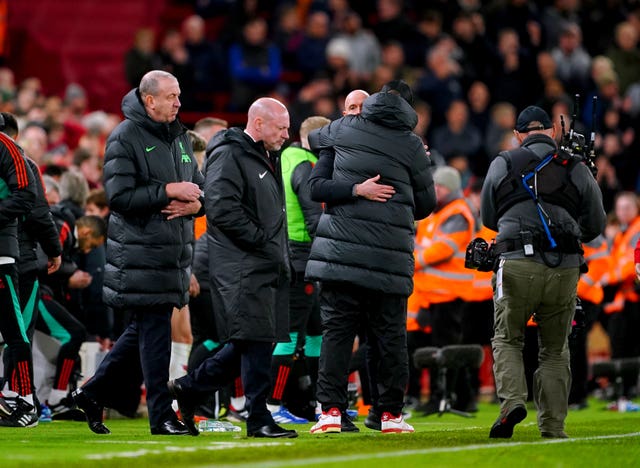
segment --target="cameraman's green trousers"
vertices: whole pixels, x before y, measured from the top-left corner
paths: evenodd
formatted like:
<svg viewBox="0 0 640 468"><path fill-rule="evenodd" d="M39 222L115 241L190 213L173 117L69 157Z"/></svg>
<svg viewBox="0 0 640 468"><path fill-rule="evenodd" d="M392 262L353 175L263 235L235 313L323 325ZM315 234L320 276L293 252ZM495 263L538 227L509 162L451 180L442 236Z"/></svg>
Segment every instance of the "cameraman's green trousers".
<svg viewBox="0 0 640 468"><path fill-rule="evenodd" d="M493 344L494 369L497 393L501 403L501 413L510 411L515 405L525 406L528 395L522 354L526 323L533 314L539 330L539 366L534 375L534 399L538 412L538 427L541 432L559 433L563 431L568 408L568 397L571 381L568 344L568 339L575 310L577 281L579 276L579 268L552 268L529 259L501 259L499 267L492 277L494 296L495 319Z"/></svg>

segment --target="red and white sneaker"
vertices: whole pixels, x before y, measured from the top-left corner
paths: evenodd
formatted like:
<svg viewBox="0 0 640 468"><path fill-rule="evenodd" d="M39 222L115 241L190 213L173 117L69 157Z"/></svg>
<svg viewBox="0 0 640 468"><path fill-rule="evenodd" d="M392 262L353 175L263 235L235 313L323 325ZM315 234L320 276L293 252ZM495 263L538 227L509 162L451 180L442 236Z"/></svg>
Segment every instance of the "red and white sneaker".
<svg viewBox="0 0 640 468"><path fill-rule="evenodd" d="M339 409L334 407L325 412L323 411L319 418L317 423L310 429L310 434L331 433L341 433L341 413Z"/></svg>
<svg viewBox="0 0 640 468"><path fill-rule="evenodd" d="M395 416L388 412L383 412L381 419L381 433L413 433L415 429L411 425L405 422L402 414Z"/></svg>

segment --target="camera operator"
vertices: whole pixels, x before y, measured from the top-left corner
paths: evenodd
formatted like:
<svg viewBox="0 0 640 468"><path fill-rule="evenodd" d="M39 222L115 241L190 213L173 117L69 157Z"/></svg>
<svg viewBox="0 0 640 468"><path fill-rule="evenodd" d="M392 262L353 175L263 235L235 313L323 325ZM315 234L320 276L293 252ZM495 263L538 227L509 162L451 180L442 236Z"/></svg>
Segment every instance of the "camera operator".
<svg viewBox="0 0 640 468"><path fill-rule="evenodd" d="M581 242L593 239L603 231L605 218L601 195L595 180L580 155L558 149L555 140L556 130L547 113L539 107L529 106L519 114L514 133L521 147L500 153L491 164L481 194L481 214L484 225L499 232L493 252L499 257L492 280L495 314L493 348L496 389L501 402L500 415L490 430L489 438L511 438L515 425L525 419L527 391L522 353L526 323L532 315L539 328L540 338L539 365L534 377L534 399L538 413L538 426L543 438L566 438L564 423L568 408L568 396L571 378L569 363L568 337L576 304L576 288L583 260Z"/></svg>

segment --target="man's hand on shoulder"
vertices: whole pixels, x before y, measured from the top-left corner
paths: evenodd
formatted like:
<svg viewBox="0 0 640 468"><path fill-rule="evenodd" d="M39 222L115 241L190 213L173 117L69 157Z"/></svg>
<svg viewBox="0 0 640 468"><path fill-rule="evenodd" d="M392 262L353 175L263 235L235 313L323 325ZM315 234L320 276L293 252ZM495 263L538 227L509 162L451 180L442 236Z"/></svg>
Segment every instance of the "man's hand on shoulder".
<svg viewBox="0 0 640 468"><path fill-rule="evenodd" d="M354 193L356 196L365 198L372 201L385 202L392 197L395 193L394 187L389 185L379 184L380 175L368 179L361 183L354 186Z"/></svg>
<svg viewBox="0 0 640 468"><path fill-rule="evenodd" d="M169 220L183 216L188 216L193 215L199 212L202 206L199 200L191 201L188 202L179 200L172 200L161 212L166 215L168 220Z"/></svg>
<svg viewBox="0 0 640 468"><path fill-rule="evenodd" d="M198 200L201 195L201 189L197 184L190 182L175 182L166 184L165 188L168 198L188 202L193 202Z"/></svg>

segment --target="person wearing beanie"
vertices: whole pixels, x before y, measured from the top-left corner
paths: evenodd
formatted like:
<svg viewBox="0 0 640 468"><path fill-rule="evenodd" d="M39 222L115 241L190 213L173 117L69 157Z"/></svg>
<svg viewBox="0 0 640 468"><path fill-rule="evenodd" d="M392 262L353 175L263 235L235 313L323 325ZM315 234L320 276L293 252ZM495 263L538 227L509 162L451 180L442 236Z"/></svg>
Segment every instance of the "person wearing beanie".
<svg viewBox="0 0 640 468"><path fill-rule="evenodd" d="M476 230L473 210L464 198L461 189L461 176L457 169L449 166L440 166L434 172L433 176L437 201L436 208L430 216L418 223L416 237L414 255L415 259L414 291L409 303L408 317L416 321L420 330L430 324L431 328L431 346L440 347L451 345L462 344L462 326L464 311L472 290L470 286L473 280L473 274L464 268L464 258L460 253L465 251L466 247L473 238ZM470 390L468 374L465 369L460 373L466 383L466 392L457 394L457 401L451 402L454 409L467 411L475 402ZM443 389L436 387L437 379L432 379L430 397L425 409L427 414L438 412L439 404L443 396ZM419 332L409 336L410 354L421 345ZM450 389L456 379L456 373L448 371L447 380ZM431 375L437 375L437 369L430 368Z"/></svg>
<svg viewBox="0 0 640 468"><path fill-rule="evenodd" d="M481 217L485 227L498 231L494 253L497 257L493 278L495 316L493 349L496 390L501 403L500 414L489 432L489 438L512 438L514 426L527 417L526 403L527 389L522 352L526 323L532 316L538 325L540 346L539 365L534 377L534 400L538 411L537 420L541 436L547 438L566 438L565 427L571 378L569 363L568 337L576 305L576 289L581 267L584 261L581 243L590 241L602 233L605 225L605 213L599 188L589 169L580 159L567 154L558 148L555 140L556 128L546 112L537 106L528 106L517 117L514 133L521 147L499 153L490 165L481 193Z"/></svg>

